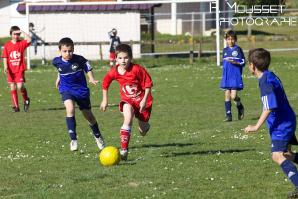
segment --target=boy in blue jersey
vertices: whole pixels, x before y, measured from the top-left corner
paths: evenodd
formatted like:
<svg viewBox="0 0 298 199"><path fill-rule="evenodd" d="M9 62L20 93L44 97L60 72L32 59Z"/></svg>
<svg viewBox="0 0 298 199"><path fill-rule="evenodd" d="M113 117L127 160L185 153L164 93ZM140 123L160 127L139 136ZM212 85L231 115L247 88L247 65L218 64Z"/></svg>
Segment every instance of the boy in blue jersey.
<svg viewBox="0 0 298 199"><path fill-rule="evenodd" d="M75 102L79 107L82 112L84 117L88 121L98 147L101 151L104 147L104 141L99 129L97 122L91 110L90 95L85 76L85 73L87 73L90 83L95 85L99 82L94 79L93 75L92 68L89 63L84 57L79 55L73 54L74 50L74 45L73 41L69 38L62 38L59 42L59 50L62 55L53 59L52 64L56 67L58 72L58 76L56 82L56 86L59 90L59 92L62 96L62 100L66 109L66 122L68 130L69 135L71 140L70 147L70 151L76 151L78 147L77 140L76 128L75 109Z"/></svg>
<svg viewBox="0 0 298 199"><path fill-rule="evenodd" d="M238 112L238 120L243 119L244 115L244 108L240 100L240 97L237 96L237 92L243 89L242 73L242 69L245 65L245 58L242 49L236 44L237 36L234 31L231 30L226 33L225 38L227 43L227 47L223 49L223 65L222 78L220 86L225 92L225 105L226 117L224 121L228 122L232 121L231 100L233 100L236 105Z"/></svg>
<svg viewBox="0 0 298 199"><path fill-rule="evenodd" d="M296 115L289 103L281 82L279 78L272 72L268 70L271 59L270 52L261 48L255 49L249 51L249 69L252 74L258 78L261 97L263 105L263 110L258 122L254 125L249 125L243 130L247 133L257 131L263 123L267 120L267 126L268 126L272 144L271 148L273 161L277 163L296 188L294 192L289 193L288 198L298 198L298 174L296 166L292 162L298 163L298 154L291 152L291 145L298 145L295 134L296 126Z"/></svg>

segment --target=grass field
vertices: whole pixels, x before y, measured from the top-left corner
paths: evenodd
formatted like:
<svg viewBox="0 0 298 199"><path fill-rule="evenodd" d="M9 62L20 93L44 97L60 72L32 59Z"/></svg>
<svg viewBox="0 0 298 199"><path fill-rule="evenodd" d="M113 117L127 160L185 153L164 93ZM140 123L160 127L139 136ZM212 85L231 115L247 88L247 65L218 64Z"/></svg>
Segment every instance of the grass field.
<svg viewBox="0 0 298 199"><path fill-rule="evenodd" d="M270 146L267 130L264 125L259 132L250 136L245 135L241 129L256 122L262 109L260 101L257 80L249 74L246 67L244 74L245 90L240 94L246 109L245 119L241 121L236 120L230 123L224 123L223 93L218 87L221 75L221 69L215 66L215 60L196 61L194 65L187 65L187 60L172 59L168 61L164 59L140 62L147 66L154 82L153 94L154 104L151 120L152 129L146 138L139 136L135 125L133 129L133 134L130 144L129 160L113 167L102 167L98 162L98 151L87 124L78 110L76 115L79 146L79 151L74 153L69 151L69 141L64 120L65 112L54 84L57 73L52 67L39 67L27 72L27 86L32 102L30 112L11 113L9 91L2 71L0 98L0 121L1 125L0 136L0 198L121 198L125 199L154 198L236 198L285 198L288 191L294 189L279 167L272 162L270 154ZM116 106L110 107L106 113L99 112L99 106L101 97L100 86L91 86L93 110L104 134L107 145L119 146L119 129L123 119ZM282 80L290 102L298 113L298 95L297 86L298 62L295 57L278 57L273 59L271 69L277 73ZM117 104L119 100L117 84L112 84L109 103ZM97 79L101 79L108 68L96 66L94 71ZM237 111L233 105L234 117Z"/></svg>

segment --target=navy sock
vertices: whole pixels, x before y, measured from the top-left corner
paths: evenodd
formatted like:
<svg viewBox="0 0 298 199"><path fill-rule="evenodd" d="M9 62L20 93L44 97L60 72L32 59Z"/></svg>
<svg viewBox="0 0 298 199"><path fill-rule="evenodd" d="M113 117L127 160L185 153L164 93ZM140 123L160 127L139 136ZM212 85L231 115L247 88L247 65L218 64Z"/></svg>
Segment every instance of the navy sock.
<svg viewBox="0 0 298 199"><path fill-rule="evenodd" d="M72 117L66 117L66 122L68 130L69 135L72 141L73 140L77 140L76 127L76 121L74 116Z"/></svg>
<svg viewBox="0 0 298 199"><path fill-rule="evenodd" d="M89 125L92 130L93 133L96 138L99 138L101 135L98 125L97 121L95 124L91 125Z"/></svg>
<svg viewBox="0 0 298 199"><path fill-rule="evenodd" d="M232 116L231 109L231 101L225 101L225 105L226 115L228 116Z"/></svg>
<svg viewBox="0 0 298 199"><path fill-rule="evenodd" d="M234 100L235 103L238 109L242 107L241 101L240 97L236 96Z"/></svg>
<svg viewBox="0 0 298 199"><path fill-rule="evenodd" d="M292 182L295 187L298 187L298 174L296 166L289 160L285 160L280 166L285 174Z"/></svg>

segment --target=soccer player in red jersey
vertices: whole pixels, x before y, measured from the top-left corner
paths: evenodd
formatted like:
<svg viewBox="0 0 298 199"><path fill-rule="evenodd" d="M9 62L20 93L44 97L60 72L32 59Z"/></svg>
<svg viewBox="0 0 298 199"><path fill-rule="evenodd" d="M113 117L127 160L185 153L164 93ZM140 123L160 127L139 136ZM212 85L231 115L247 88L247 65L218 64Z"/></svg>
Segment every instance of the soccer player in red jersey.
<svg viewBox="0 0 298 199"><path fill-rule="evenodd" d="M27 91L24 85L25 81L25 73L26 67L24 53L25 55L25 50L30 44L31 40L30 36L26 33L20 30L19 26L12 26L10 30L11 40L7 42L4 46L3 50L2 55L4 66L4 71L7 75L7 80L10 86L13 112L18 112L20 111L19 107L17 89L20 91L24 101L24 111L27 112L30 104L30 100L27 94ZM21 33L25 39L21 41L20 37Z"/></svg>
<svg viewBox="0 0 298 199"><path fill-rule="evenodd" d="M151 88L153 84L150 76L145 69L145 68L137 64L132 63L132 50L130 46L126 44L121 44L116 47L116 59L117 63L115 67L111 68L109 72L105 76L103 80L102 86L103 98L100 107L101 111L105 111L108 106L108 90L110 85L113 80L116 80L120 85L120 92L121 100L119 105L119 109L123 114L124 119L123 124L120 130L121 146L120 154L122 160L127 160L129 140L130 140L131 130L132 125L134 116L138 119L139 131L142 136L145 136L150 129L149 120L151 112L153 99L151 93Z"/></svg>

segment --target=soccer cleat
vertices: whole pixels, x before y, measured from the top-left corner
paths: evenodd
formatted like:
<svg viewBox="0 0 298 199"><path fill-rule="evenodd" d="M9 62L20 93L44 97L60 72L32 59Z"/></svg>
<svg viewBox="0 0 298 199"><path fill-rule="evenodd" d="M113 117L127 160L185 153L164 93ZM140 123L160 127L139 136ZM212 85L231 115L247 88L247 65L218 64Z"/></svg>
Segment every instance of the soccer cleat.
<svg viewBox="0 0 298 199"><path fill-rule="evenodd" d="M244 108L242 104L241 104L237 107L238 111L238 120L242 120L244 117Z"/></svg>
<svg viewBox="0 0 298 199"><path fill-rule="evenodd" d="M104 139L102 137L96 138L95 136L95 140L98 147L100 151L105 147Z"/></svg>
<svg viewBox="0 0 298 199"><path fill-rule="evenodd" d="M227 122L231 122L232 120L232 116L226 116L226 118L222 121Z"/></svg>
<svg viewBox="0 0 298 199"><path fill-rule="evenodd" d="M30 103L30 99L28 98L24 103L24 110L26 113L29 109Z"/></svg>
<svg viewBox="0 0 298 199"><path fill-rule="evenodd" d="M78 149L78 147L77 140L71 140L70 145L70 150L73 151L77 151Z"/></svg>
<svg viewBox="0 0 298 199"><path fill-rule="evenodd" d="M121 149L120 152L120 156L121 160L127 161L128 151L127 149Z"/></svg>
<svg viewBox="0 0 298 199"><path fill-rule="evenodd" d="M12 107L12 112L20 112L20 111L19 107Z"/></svg>
<svg viewBox="0 0 298 199"><path fill-rule="evenodd" d="M140 135L145 136L146 136L146 135L148 132L150 128L150 124L148 122L147 124L143 129L140 127L138 127Z"/></svg>
<svg viewBox="0 0 298 199"><path fill-rule="evenodd" d="M291 191L288 195L288 198L298 198L298 187L296 187L296 188L292 193Z"/></svg>

